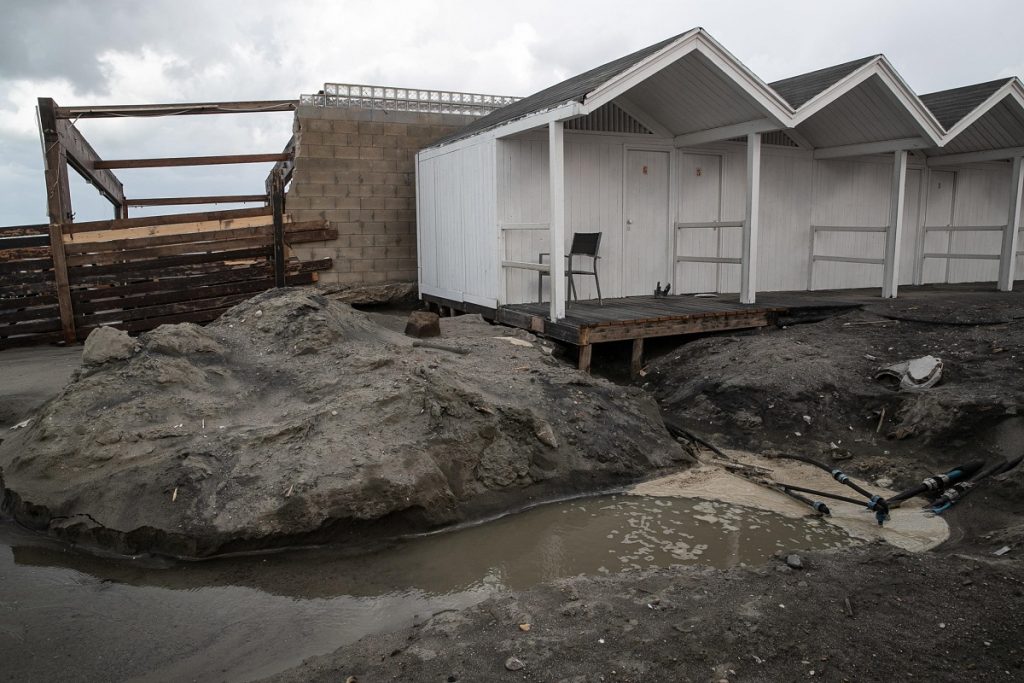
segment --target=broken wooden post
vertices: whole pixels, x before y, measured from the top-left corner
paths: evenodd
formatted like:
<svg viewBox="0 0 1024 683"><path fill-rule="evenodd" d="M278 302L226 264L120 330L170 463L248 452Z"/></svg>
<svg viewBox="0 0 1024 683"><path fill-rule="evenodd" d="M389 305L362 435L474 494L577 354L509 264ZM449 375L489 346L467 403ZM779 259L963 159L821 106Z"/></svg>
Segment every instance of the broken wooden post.
<svg viewBox="0 0 1024 683"><path fill-rule="evenodd" d="M579 347L578 364L578 369L583 372L589 374L591 369L592 345L590 344L586 344Z"/></svg>
<svg viewBox="0 0 1024 683"><path fill-rule="evenodd" d="M284 232L284 193L281 174L276 172L273 177L271 196L273 215L274 238L273 255L275 282L275 287L284 287L286 283L286 274Z"/></svg>
<svg viewBox="0 0 1024 683"><path fill-rule="evenodd" d="M635 378L639 377L642 369L643 361L643 350L644 342L643 338L637 338L633 340L630 367L630 372L631 378Z"/></svg>
<svg viewBox="0 0 1024 683"><path fill-rule="evenodd" d="M44 151L44 173L49 221L49 235L55 282L63 336L66 343L71 344L77 342L74 320L74 314L69 285L63 238L63 223L73 221L67 159L58 131L55 101L50 98L39 98L37 112Z"/></svg>

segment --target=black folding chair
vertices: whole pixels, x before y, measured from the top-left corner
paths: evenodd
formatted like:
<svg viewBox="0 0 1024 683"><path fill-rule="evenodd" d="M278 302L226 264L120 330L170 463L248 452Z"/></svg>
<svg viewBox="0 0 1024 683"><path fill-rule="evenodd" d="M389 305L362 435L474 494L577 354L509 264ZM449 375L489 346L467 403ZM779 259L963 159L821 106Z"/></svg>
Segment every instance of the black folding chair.
<svg viewBox="0 0 1024 683"><path fill-rule="evenodd" d="M597 268L597 262L601 258L598 254L602 233L596 232L594 233L574 233L572 242L569 252L566 256L567 262L566 276L569 282L571 298L578 301L573 275L594 275L599 302L599 306L603 304ZM593 260L591 270L576 269L574 262L575 256L589 257ZM538 272L538 302L542 301L542 293L543 279L548 273ZM550 257L550 252L539 253L538 262L543 263L545 257Z"/></svg>

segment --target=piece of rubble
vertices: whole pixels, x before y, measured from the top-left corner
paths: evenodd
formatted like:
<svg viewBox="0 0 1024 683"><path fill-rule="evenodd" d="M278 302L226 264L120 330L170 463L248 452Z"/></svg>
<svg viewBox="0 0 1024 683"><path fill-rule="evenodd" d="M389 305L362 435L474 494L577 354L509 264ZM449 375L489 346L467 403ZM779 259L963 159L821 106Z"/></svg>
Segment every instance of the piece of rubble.
<svg viewBox="0 0 1024 683"><path fill-rule="evenodd" d="M117 360L125 360L131 357L135 349L135 342L125 331L109 326L102 326L93 330L86 339L82 356L83 365L98 365Z"/></svg>
<svg viewBox="0 0 1024 683"><path fill-rule="evenodd" d="M405 330L405 335L416 338L435 337L440 336L440 328L439 317L436 313L425 311L413 311L410 315Z"/></svg>
<svg viewBox="0 0 1024 683"><path fill-rule="evenodd" d="M876 379L888 377L898 380L900 391L917 392L924 391L936 385L941 379L943 367L942 360L930 355L893 364L882 369L875 375Z"/></svg>

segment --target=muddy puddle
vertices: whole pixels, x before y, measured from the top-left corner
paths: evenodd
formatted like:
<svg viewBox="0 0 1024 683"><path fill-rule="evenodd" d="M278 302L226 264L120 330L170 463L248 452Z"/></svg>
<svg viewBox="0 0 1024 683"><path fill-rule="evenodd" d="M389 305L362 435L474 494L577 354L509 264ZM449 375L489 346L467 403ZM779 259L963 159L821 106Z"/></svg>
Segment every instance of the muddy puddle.
<svg viewBox="0 0 1024 683"><path fill-rule="evenodd" d="M503 589L524 589L541 582L582 574L599 574L687 564L722 567L763 562L777 550L833 548L851 544L851 538L832 525L814 519L796 519L760 510L701 500L619 495L574 500L543 506L477 526L404 540L359 556L336 548L294 550L268 555L228 558L195 563L101 558L77 552L4 523L0 524L0 674L4 680L95 681L252 680L295 666L308 656L326 653L367 634L405 627L440 611L467 607Z"/></svg>

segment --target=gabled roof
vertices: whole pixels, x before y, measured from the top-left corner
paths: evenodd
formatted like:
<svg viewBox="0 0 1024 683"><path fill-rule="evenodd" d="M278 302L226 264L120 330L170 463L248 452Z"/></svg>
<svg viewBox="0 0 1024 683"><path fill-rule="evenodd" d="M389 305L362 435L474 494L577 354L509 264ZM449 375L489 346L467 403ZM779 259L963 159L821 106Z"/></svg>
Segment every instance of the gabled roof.
<svg viewBox="0 0 1024 683"><path fill-rule="evenodd" d="M828 67L780 80L769 84L783 99L795 109L801 106L819 94L866 64L880 56L873 55L844 63Z"/></svg>
<svg viewBox="0 0 1024 683"><path fill-rule="evenodd" d="M433 145L441 145L476 134L533 113L546 110L571 101L582 102L587 94L610 79L663 49L686 34L682 33L644 48L573 77L498 109L437 141Z"/></svg>
<svg viewBox="0 0 1024 683"><path fill-rule="evenodd" d="M950 129L984 102L998 90L1014 78L1005 78L931 93L919 97L947 131Z"/></svg>

